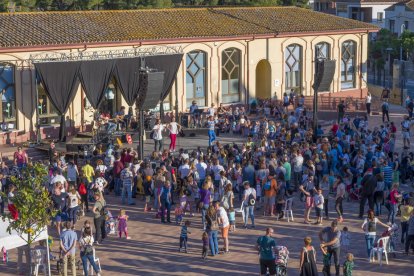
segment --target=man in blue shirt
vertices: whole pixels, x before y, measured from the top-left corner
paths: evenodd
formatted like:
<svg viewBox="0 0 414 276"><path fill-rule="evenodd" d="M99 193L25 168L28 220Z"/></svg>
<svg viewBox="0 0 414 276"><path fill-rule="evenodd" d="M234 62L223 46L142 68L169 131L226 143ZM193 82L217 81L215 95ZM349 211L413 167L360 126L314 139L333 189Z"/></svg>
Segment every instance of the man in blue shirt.
<svg viewBox="0 0 414 276"><path fill-rule="evenodd" d="M192 104L189 109L190 111L191 118L194 128L196 128L199 124L198 119L198 115L197 111L199 108L195 100L194 102L193 100ZM191 127L191 122L190 125Z"/></svg>
<svg viewBox="0 0 414 276"><path fill-rule="evenodd" d="M340 256L340 241L341 233L339 229L338 228L338 224L337 220L333 220L331 224L331 227L326 227L319 232L319 238L321 242L321 246L322 248L326 248L329 255L334 257L334 261L336 273L337 276L339 276L340 268L339 258ZM327 271L329 276L330 274L330 265L324 267L324 271Z"/></svg>
<svg viewBox="0 0 414 276"><path fill-rule="evenodd" d="M271 275L276 275L276 269L274 249L276 247L276 243L274 239L272 237L273 232L274 232L272 228L267 228L266 231L266 235L258 238L256 246L256 248L258 251L260 258L259 257L260 263L260 275L266 275L268 268L270 276Z"/></svg>
<svg viewBox="0 0 414 276"><path fill-rule="evenodd" d="M72 276L76 276L76 251L77 235L75 231L73 231L72 226L73 228L72 222L68 221L65 225L65 230L61 233L60 238L60 245L61 253L63 261L63 271L64 275L68 275L68 261L71 265Z"/></svg>

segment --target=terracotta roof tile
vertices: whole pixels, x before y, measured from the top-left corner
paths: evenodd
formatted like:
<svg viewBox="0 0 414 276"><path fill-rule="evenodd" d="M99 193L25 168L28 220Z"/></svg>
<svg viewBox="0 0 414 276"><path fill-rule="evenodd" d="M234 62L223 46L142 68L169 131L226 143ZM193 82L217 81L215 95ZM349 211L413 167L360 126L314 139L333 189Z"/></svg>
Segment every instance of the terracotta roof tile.
<svg viewBox="0 0 414 276"><path fill-rule="evenodd" d="M111 11L46 12L20 13L0 13L0 47L29 47L74 44L83 44L125 42L135 41L139 42L176 39L206 38L263 35L274 35L288 33L332 32L348 31L363 32L369 30L374 31L378 29L375 25L294 7L254 7L252 8L194 8L172 9L154 9Z"/></svg>

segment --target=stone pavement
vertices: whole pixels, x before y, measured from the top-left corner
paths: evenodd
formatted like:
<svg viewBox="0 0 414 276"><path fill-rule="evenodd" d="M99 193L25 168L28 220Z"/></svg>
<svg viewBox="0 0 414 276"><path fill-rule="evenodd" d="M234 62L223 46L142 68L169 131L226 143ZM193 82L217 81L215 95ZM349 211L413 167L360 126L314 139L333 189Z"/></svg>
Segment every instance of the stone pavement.
<svg viewBox="0 0 414 276"><path fill-rule="evenodd" d="M201 221L200 214L184 218L191 221L189 240L189 253L178 253L178 247L180 227L173 224L161 224L153 212L143 213L143 199L138 197L136 206L126 207L130 220L128 224L129 234L132 240L120 239L115 236L110 236L97 249L97 255L100 259L103 271L102 275L237 275L258 275L258 257L254 246L258 237L264 234L266 227L273 227L277 245L286 245L290 252L290 258L288 268L288 275L299 275L299 254L303 244L303 237L308 236L312 237L314 246L317 250L317 256L318 272L322 269L322 255L319 249L318 233L323 226L308 225L303 224L303 204L296 197L293 209L295 221L289 223L284 220L278 221L274 218L263 217L260 210L256 210L256 229L243 229L241 215L237 214L237 224L238 228L235 233L230 233L230 254L220 255L202 260L201 255ZM344 202L345 220L340 226L341 230L345 225L349 228L351 239L350 251L355 255L355 262L356 266L353 275L412 275L414 255L406 256L399 252L394 257L390 256L389 264L380 267L378 263L369 263L366 254L364 234L360 228L362 221L356 217L360 205L356 202ZM192 137L178 138L177 148L183 147L193 149L198 146L207 147L207 137ZM10 255L10 261L8 265L0 263L0 275L15 275L16 250L11 250ZM400 122L406 110L392 107L391 119L395 122L398 129L398 139L400 139ZM122 206L119 198L108 195L106 199L114 216L116 216ZM234 142L241 142L240 138L229 135L218 137L223 143ZM370 127L381 125L381 118L373 115L370 119ZM334 210L334 202L332 198L329 203L330 216L333 220L336 216ZM56 268L56 261L52 261L52 275L57 275ZM76 225L78 231L85 219L94 220L89 216ZM56 255L58 241L55 240L53 250ZM382 221L386 221L387 210L380 218ZM152 142L147 141L146 149L152 148ZM403 247L399 242L396 251L401 251ZM341 255L341 264L345 261L344 254ZM324 226L328 226L331 221L325 221ZM56 234L52 228L51 234L56 238ZM379 226L378 234L384 230ZM401 146L402 142L398 141L397 145ZM218 245L223 246L221 239ZM78 271L78 275L82 275L82 271ZM314 218L313 210L310 217Z"/></svg>

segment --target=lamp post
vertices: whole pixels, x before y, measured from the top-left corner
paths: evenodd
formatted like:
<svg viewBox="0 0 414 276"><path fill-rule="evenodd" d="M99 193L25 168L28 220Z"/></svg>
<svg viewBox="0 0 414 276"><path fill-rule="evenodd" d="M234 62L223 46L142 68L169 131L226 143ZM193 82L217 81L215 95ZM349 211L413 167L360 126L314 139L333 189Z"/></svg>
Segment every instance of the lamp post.
<svg viewBox="0 0 414 276"><path fill-rule="evenodd" d="M389 47L385 49L387 50L386 51L388 55L387 74L388 72L387 77L387 85L386 85L387 87L390 86L390 82L391 66L391 60L390 56L391 52L393 49L394 48Z"/></svg>
<svg viewBox="0 0 414 276"><path fill-rule="evenodd" d="M405 24L402 24L400 28L400 37L401 41L400 48L400 63L401 65L403 51L402 46L402 35L406 27Z"/></svg>

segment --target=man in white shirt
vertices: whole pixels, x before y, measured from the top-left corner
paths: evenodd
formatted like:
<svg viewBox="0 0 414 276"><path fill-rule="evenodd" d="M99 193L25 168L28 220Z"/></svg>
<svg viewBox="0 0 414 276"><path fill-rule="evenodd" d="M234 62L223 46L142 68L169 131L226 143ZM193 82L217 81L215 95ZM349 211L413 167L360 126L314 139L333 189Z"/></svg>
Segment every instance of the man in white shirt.
<svg viewBox="0 0 414 276"><path fill-rule="evenodd" d="M157 151L157 147L160 154L163 148L163 142L162 131L164 131L165 127L166 126L160 123L160 119L156 119L155 125L154 126L152 130L153 132L154 147L154 151Z"/></svg>
<svg viewBox="0 0 414 276"><path fill-rule="evenodd" d="M220 203L217 201L214 202L214 206L218 218L218 222L220 226L221 230L222 237L224 241L224 253L228 253L229 251L229 243L228 234L230 226L229 220L227 214L227 213L223 207L220 207Z"/></svg>
<svg viewBox="0 0 414 276"><path fill-rule="evenodd" d="M64 193L67 191L68 191L68 183L63 175L61 175L61 173L59 169L54 169L53 174L53 176L50 183L52 188L51 190L53 191L54 184L58 182L62 183L62 185L61 192Z"/></svg>
<svg viewBox="0 0 414 276"><path fill-rule="evenodd" d="M370 92L368 92L366 98L366 105L367 115L370 116L371 108L371 104L372 98Z"/></svg>
<svg viewBox="0 0 414 276"><path fill-rule="evenodd" d="M296 191L299 186L300 186L302 182L302 178L303 166L304 159L300 153L298 152L292 156L294 156L294 157L292 161L293 169L293 176L295 188Z"/></svg>
<svg viewBox="0 0 414 276"><path fill-rule="evenodd" d="M254 204L251 204L252 199L256 200L256 190L250 187L250 183L248 181L244 181L243 184L245 191L244 189L243 202L243 208L244 226L247 230L247 225L249 216L250 216L252 224L252 228L255 228L254 219Z"/></svg>
<svg viewBox="0 0 414 276"><path fill-rule="evenodd" d="M220 176L220 172L225 170L223 166L219 164L219 160L217 158L214 162L214 164L211 168L214 174L214 183L217 188L219 183L219 182L221 178Z"/></svg>
<svg viewBox="0 0 414 276"><path fill-rule="evenodd" d="M212 103L210 108L208 108L208 116L212 116L214 117L215 115L215 111L216 113L215 109L215 105L216 104Z"/></svg>
<svg viewBox="0 0 414 276"><path fill-rule="evenodd" d="M180 179L184 180L188 175L190 171L189 160L190 159L185 159L184 164L181 165L178 170L180 178Z"/></svg>
<svg viewBox="0 0 414 276"><path fill-rule="evenodd" d="M199 186L201 186L203 184L206 177L206 173L207 165L204 161L204 158L200 157L199 160L199 161L196 165L197 173L198 171L200 181L199 182Z"/></svg>

